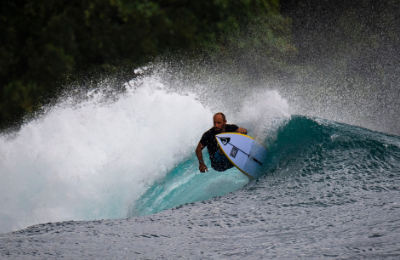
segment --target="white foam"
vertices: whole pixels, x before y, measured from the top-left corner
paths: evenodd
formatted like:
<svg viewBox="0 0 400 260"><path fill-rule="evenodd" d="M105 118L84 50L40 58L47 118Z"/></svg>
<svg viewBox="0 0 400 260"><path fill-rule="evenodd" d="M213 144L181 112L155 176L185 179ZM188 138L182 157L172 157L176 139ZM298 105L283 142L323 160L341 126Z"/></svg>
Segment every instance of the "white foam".
<svg viewBox="0 0 400 260"><path fill-rule="evenodd" d="M221 109L228 106L207 105L207 100L201 102L190 90L184 94L177 94L173 87L167 86L155 74L126 84L127 92L115 102L104 102L105 98L102 91L88 92L86 101L78 102L72 96L60 102L42 118L25 124L14 138L0 137L0 232L16 230L38 223L69 220L84 220L126 217L130 207L155 181L163 179L170 170L180 163L194 156L194 150L203 132L212 127L212 115L216 112L208 108ZM248 127L257 135L263 135L271 118L288 116L288 104L274 91L266 91L243 99L239 112L231 111L224 111L230 118L229 122ZM218 100L218 93L208 93L212 100ZM208 86L201 86L206 92ZM230 102L225 99L225 104Z"/></svg>
<svg viewBox="0 0 400 260"><path fill-rule="evenodd" d="M94 97L78 105L72 106L65 102L55 107L43 118L24 125L16 137L10 140L5 137L0 137L0 199L1 203L0 216L0 231L4 232L19 229L32 224L54 221L111 218L125 217L128 205L145 191L147 187L159 178L163 178L173 166L192 154L201 134L210 124L211 112L203 106L192 96L183 96L173 93L168 93L162 89L162 84L150 77L141 88L136 90L130 89L126 95L114 103L109 104L98 102L99 98Z"/></svg>
<svg viewBox="0 0 400 260"><path fill-rule="evenodd" d="M265 140L267 137L272 135L282 123L290 117L290 108L287 101L275 90L261 90L248 96L244 101L241 108L235 118L237 121L242 122L244 127L248 129L250 134L255 138L261 141Z"/></svg>

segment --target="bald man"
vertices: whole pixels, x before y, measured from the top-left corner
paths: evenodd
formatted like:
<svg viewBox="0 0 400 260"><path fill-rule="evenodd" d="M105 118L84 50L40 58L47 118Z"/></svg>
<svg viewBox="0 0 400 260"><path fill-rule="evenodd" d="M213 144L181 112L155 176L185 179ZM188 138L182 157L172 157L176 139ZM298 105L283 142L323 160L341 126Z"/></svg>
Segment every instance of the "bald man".
<svg viewBox="0 0 400 260"><path fill-rule="evenodd" d="M208 151L211 162L211 167L217 171L224 171L233 167L232 163L226 157L220 149L215 137L218 134L226 132L237 132L243 134L247 134L247 130L243 128L233 124L226 124L227 122L225 115L220 112L213 115L213 125L215 125L203 134L195 152L199 161L199 168L200 172L209 171L203 160L202 150L206 147Z"/></svg>

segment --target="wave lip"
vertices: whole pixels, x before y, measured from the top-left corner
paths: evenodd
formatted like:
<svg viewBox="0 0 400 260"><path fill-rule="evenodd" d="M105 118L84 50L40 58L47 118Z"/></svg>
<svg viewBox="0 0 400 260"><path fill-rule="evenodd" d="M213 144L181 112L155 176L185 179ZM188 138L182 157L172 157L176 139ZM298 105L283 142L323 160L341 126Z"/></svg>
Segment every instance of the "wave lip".
<svg viewBox="0 0 400 260"><path fill-rule="evenodd" d="M292 116L291 120L278 131L276 142L270 146L270 152L273 156L268 159L271 166L269 173L263 177L266 184L270 181L276 185L285 185L284 193L277 192L287 206L300 206L304 205L323 206L350 204L361 201L369 197L373 200L376 192L388 192L397 195L400 183L400 137L372 131L362 128L321 119L301 116ZM300 193L309 200L297 200L292 197L298 197Z"/></svg>

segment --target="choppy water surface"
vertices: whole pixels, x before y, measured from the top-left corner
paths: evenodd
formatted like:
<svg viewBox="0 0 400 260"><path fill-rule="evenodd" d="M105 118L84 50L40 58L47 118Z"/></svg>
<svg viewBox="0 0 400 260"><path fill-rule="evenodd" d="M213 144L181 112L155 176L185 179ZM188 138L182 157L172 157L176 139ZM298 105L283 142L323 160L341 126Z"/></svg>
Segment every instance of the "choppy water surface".
<svg viewBox="0 0 400 260"><path fill-rule="evenodd" d="M0 255L11 259L78 258L94 259L99 258L127 259L156 258L252 259L263 258L296 259L300 258L315 259L327 258L348 259L397 259L400 255L399 241L400 217L400 138L322 119L292 116L279 124L273 138L264 138L270 149L269 166L262 177L249 183L233 170L223 175L211 171L208 175L197 174L191 158L177 166L162 180L155 183L140 198L135 209L128 214L142 210L145 215L171 207L175 203L182 204L183 200L202 200L216 192L227 193L223 185L218 189L221 179L237 190L221 196L167 210L151 215L126 219L41 224L0 237ZM206 185L200 184L208 178ZM161 190L168 190L168 196ZM213 189L211 179L215 181ZM193 197L196 193L202 196Z"/></svg>

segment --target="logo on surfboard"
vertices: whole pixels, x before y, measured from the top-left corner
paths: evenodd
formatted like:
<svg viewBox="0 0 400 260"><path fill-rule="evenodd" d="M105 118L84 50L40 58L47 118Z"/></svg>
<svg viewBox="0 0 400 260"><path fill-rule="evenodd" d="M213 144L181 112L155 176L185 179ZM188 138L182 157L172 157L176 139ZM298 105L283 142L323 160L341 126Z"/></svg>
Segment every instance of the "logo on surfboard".
<svg viewBox="0 0 400 260"><path fill-rule="evenodd" d="M231 149L230 156L233 158L235 158L237 154L237 152L240 150L235 146L233 146L232 151Z"/></svg>
<svg viewBox="0 0 400 260"><path fill-rule="evenodd" d="M228 137L226 138L220 138L221 142L225 145L229 143L230 142L230 138Z"/></svg>

